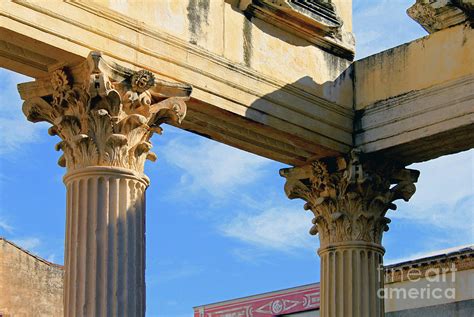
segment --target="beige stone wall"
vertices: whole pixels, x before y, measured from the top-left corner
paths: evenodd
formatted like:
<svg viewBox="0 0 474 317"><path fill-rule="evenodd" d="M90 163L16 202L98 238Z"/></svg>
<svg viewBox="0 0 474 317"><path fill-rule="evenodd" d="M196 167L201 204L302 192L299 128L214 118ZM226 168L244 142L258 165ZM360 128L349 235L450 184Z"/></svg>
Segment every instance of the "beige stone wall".
<svg viewBox="0 0 474 317"><path fill-rule="evenodd" d="M248 19L239 8L239 0L185 0L181 1L169 0L137 0L129 1L107 0L93 0L94 3L128 17L201 47L232 62L244 65L262 74L299 87L331 101L350 107L352 100L352 86L350 78L341 75L350 65L349 61L329 53L300 37L256 18ZM342 32L352 32L351 0L336 0L335 4L338 14L343 21ZM340 89L348 92L344 94L338 93Z"/></svg>
<svg viewBox="0 0 474 317"><path fill-rule="evenodd" d="M58 317L63 316L62 302L63 282L63 271L61 267L34 256L23 250L11 243L0 238L0 315L11 317Z"/></svg>

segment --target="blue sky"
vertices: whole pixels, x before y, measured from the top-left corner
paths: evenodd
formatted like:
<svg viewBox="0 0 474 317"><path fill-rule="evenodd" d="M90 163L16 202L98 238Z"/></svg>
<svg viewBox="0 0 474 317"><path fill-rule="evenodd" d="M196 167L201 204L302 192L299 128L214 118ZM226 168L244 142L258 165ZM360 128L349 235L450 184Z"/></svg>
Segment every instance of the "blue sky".
<svg viewBox="0 0 474 317"><path fill-rule="evenodd" d="M288 201L283 192L284 181L278 174L278 170L286 166L214 142L166 125L164 136L154 136L154 148L158 155L158 163L148 163L146 170L152 181L147 193L147 316L191 316L193 306L319 281L318 239L309 235L311 215L303 210L303 201ZM63 263L65 189L61 181L64 170L56 164L60 154L54 151L55 138L48 136L46 124L31 124L24 119L16 89L17 82L30 81L26 77L4 70L0 70L0 165L0 235L9 239L51 261ZM398 210L389 214L392 219L391 230L383 236L387 251L385 259L389 262L435 250L474 242L474 192L473 188L474 154L474 150L411 166L422 171L417 192L410 203L398 203ZM426 35L424 31L404 13L412 1L354 1L354 28L357 39L357 59Z"/></svg>

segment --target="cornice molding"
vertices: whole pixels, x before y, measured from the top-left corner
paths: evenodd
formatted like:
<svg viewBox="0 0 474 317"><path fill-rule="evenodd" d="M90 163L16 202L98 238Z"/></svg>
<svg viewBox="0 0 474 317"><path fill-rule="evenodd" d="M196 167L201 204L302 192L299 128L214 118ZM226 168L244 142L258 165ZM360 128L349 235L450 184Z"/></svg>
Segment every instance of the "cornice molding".
<svg viewBox="0 0 474 317"><path fill-rule="evenodd" d="M474 21L474 4L468 0L417 0L414 5L407 9L407 13L410 17L421 25L428 33L432 33L469 21Z"/></svg>
<svg viewBox="0 0 474 317"><path fill-rule="evenodd" d="M302 38L324 50L343 58L350 60L354 60L355 48L355 42L352 33L343 34L341 28L342 22L337 15L334 6L330 1L318 0L240 0L239 7L247 15L256 17L277 27L292 33L297 36Z"/></svg>

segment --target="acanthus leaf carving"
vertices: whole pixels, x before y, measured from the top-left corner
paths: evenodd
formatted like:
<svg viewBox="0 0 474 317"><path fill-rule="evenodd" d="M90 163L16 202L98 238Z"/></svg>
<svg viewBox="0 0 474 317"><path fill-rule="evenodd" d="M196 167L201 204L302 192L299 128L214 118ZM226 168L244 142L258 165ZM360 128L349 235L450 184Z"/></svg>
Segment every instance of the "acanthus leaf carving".
<svg viewBox="0 0 474 317"><path fill-rule="evenodd" d="M401 199L408 201L416 190L414 183L418 180L419 171L404 168L394 163L381 164L372 160L362 162L358 151L354 150L348 157L341 157L336 160L316 161L304 166L285 169L280 170L280 174L287 179L285 186L285 192L290 199L300 198L306 201L305 209L312 211L314 215L312 227L309 232L314 235L319 234L322 247L332 243L347 241L361 241L375 243L380 245L383 232L388 230L390 219L385 216L389 209L396 209L395 200Z"/></svg>
<svg viewBox="0 0 474 317"><path fill-rule="evenodd" d="M59 165L72 170L89 166L111 166L127 168L142 173L146 159L156 160L156 155L150 151L152 147L150 140L153 134L162 132L161 124L171 122L180 124L186 114L186 103L192 91L191 86L159 80L148 70L133 71L105 61L100 53L93 52L83 64L70 73L65 69L59 69L53 72L50 77L51 95L37 96L24 101L23 111L28 119L33 122L45 121L53 124L48 133L62 138L55 149L63 151L63 156L58 160Z"/></svg>

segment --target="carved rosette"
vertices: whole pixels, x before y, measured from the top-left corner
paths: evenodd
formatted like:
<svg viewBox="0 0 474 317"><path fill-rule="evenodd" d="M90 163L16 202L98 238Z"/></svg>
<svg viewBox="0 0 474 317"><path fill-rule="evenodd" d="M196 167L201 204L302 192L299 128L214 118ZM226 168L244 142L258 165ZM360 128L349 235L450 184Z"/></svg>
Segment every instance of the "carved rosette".
<svg viewBox="0 0 474 317"><path fill-rule="evenodd" d="M157 80L151 72L144 70L135 72L115 64L106 62L99 53L93 52L88 58L85 63L69 71L65 69L58 69L51 74L49 85L45 84L48 93L25 100L22 110L30 122L47 121L53 126L48 131L50 135L58 135L61 139L55 149L65 152L58 161L59 165L71 170L92 166L107 166L127 168L142 173L146 159L154 161L157 157L151 150L150 139L154 133L161 134L162 130L160 126L163 122L181 123L186 114L186 100L188 100L192 89L189 85L170 83Z"/></svg>
<svg viewBox="0 0 474 317"><path fill-rule="evenodd" d="M416 190L414 183L418 180L419 171L404 168L395 164L377 164L373 162L361 162L359 152L353 151L348 158L341 158L334 160L317 161L305 166L280 170L280 175L286 178L285 192L290 199L300 198L306 201L305 209L314 212L313 226L309 232L314 235L319 233L322 248L333 243L356 241L375 243L381 245L382 236L383 232L388 230L388 224L391 220L386 217L386 212L390 209L395 210L396 206L393 202L398 199L409 200Z"/></svg>

